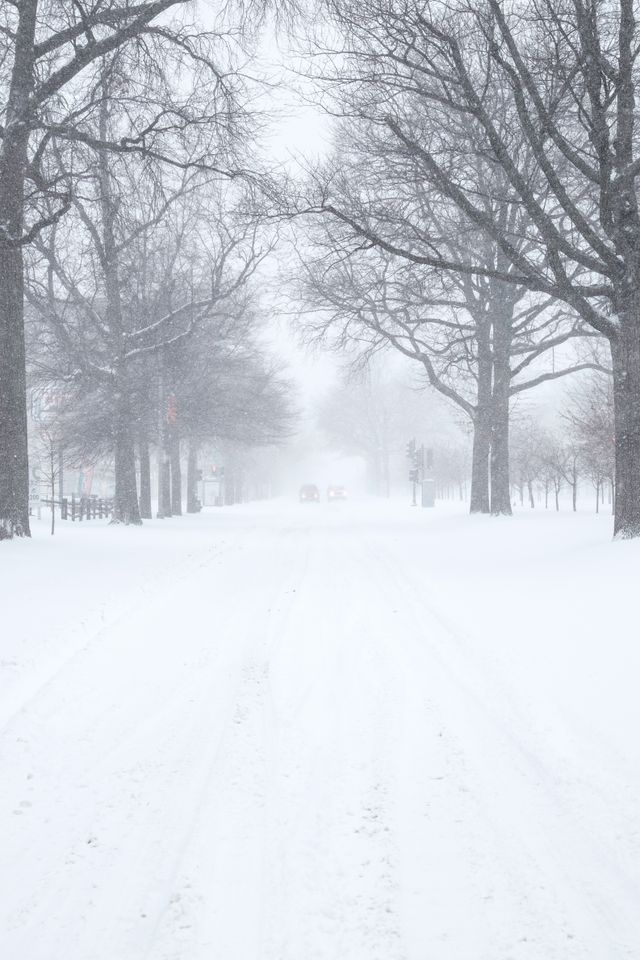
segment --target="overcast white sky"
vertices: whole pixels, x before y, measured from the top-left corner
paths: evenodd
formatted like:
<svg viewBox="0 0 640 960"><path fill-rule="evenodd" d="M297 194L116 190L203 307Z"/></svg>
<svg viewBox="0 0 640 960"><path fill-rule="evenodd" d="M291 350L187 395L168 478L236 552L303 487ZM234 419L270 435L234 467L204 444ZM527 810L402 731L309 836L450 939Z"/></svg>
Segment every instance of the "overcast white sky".
<svg viewBox="0 0 640 960"><path fill-rule="evenodd" d="M272 81L274 85L265 90L264 107L271 117L271 130L265 144L270 158L293 174L301 175L307 163L323 159L331 150L331 120L310 102L312 91L294 72L294 58L286 41L269 31L263 37L258 53L255 73ZM270 337L278 354L290 364L292 373L299 385L301 399L311 417L316 401L336 378L340 360L335 354L317 349L310 351L301 346L295 332L295 323L289 318L278 314L276 306L273 310ZM274 263L269 266L269 273L275 274L278 266ZM282 256L289 255L283 249Z"/></svg>

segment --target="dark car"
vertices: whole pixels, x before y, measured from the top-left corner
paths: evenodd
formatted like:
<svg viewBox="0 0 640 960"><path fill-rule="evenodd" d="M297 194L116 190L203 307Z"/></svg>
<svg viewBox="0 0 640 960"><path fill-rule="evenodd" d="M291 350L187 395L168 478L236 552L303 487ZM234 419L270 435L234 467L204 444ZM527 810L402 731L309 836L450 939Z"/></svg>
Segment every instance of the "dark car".
<svg viewBox="0 0 640 960"><path fill-rule="evenodd" d="M332 485L328 487L327 494L327 498L329 501L346 500L347 498L347 492L345 487L340 485Z"/></svg>
<svg viewBox="0 0 640 960"><path fill-rule="evenodd" d="M299 496L300 502L320 502L320 493L318 487L313 484L304 484L300 489Z"/></svg>

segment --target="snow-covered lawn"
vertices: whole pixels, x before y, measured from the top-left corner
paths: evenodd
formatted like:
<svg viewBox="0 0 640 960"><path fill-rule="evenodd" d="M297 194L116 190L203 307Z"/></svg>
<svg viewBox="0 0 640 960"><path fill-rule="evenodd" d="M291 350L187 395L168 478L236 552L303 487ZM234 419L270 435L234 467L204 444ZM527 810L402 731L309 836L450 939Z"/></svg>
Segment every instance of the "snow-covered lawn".
<svg viewBox="0 0 640 960"><path fill-rule="evenodd" d="M640 543L611 543L609 516L522 512L512 520L469 518L455 507L423 512L398 503L297 504L283 501L225 509L126 530L99 524L63 525L53 540L42 525L32 542L0 545L0 957L12 960L636 960L640 953Z"/></svg>

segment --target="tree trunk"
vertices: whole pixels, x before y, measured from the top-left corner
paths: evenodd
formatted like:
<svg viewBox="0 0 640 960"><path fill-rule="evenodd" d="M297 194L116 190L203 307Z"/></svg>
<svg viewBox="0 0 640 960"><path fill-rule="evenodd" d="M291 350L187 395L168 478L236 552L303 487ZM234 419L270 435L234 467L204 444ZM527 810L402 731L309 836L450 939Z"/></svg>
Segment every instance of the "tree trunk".
<svg viewBox="0 0 640 960"><path fill-rule="evenodd" d="M490 426L487 421L486 413L478 411L474 425L472 457L470 502L470 513L489 513L490 508L489 489L489 462L491 439Z"/></svg>
<svg viewBox="0 0 640 960"><path fill-rule="evenodd" d="M140 484L140 514L143 519L152 519L151 491L151 474L149 444L146 439L140 439L139 444Z"/></svg>
<svg viewBox="0 0 640 960"><path fill-rule="evenodd" d="M535 503L532 480L531 482L530 478L527 482L527 486L528 490L530 506L533 510L535 507Z"/></svg>
<svg viewBox="0 0 640 960"><path fill-rule="evenodd" d="M22 293L23 285L22 251L0 245L0 540L18 536L29 536L29 487L27 429L27 405Z"/></svg>
<svg viewBox="0 0 640 960"><path fill-rule="evenodd" d="M491 514L496 515L511 515L509 448L509 400L511 376L510 363L510 345L507 321L498 320L494 328L494 377L492 411L491 474Z"/></svg>
<svg viewBox="0 0 640 960"><path fill-rule="evenodd" d="M476 411L473 422L473 442L471 472L470 513L490 513L489 476L489 463L491 443L491 403L492 377L491 326L488 318L484 313L476 317L476 332L478 355L478 378Z"/></svg>
<svg viewBox="0 0 640 960"><path fill-rule="evenodd" d="M161 444L159 448L158 459L158 508L157 517L160 518L172 517L171 502L171 464L163 445Z"/></svg>
<svg viewBox="0 0 640 960"><path fill-rule="evenodd" d="M123 317L119 268L119 255L116 234L117 203L112 194L112 186L107 153L102 149L98 154L98 173L100 188L100 204L102 223L102 264L105 286L107 327L117 347L115 367L114 455L115 463L115 493L112 523L142 524L137 494L135 452L133 433L130 388L126 360L126 333ZM110 105L108 80L103 79L103 99L100 104L99 121L100 140L105 141L108 137L108 125Z"/></svg>
<svg viewBox="0 0 640 960"><path fill-rule="evenodd" d="M3 117L3 134L0 140L0 323L0 540L18 536L30 536L29 519L29 487L23 286L24 278L21 240L24 228L24 190L29 136L32 128L29 122L30 99L33 87L33 50L38 0L25 0L17 6L18 19L10 84Z"/></svg>
<svg viewBox="0 0 640 960"><path fill-rule="evenodd" d="M387 499L390 498L391 493L390 470L390 460L388 448L385 443L382 450L382 478L384 495Z"/></svg>
<svg viewBox="0 0 640 960"><path fill-rule="evenodd" d="M64 494L64 448L61 441L58 445L58 499L62 501Z"/></svg>
<svg viewBox="0 0 640 960"><path fill-rule="evenodd" d="M187 513L194 513L198 512L197 482L197 469L198 447L195 441L191 440L188 445L187 470Z"/></svg>
<svg viewBox="0 0 640 960"><path fill-rule="evenodd" d="M51 522L50 533L53 537L55 533L55 497L56 475L56 460L55 445L52 440L50 443L50 465L51 509Z"/></svg>
<svg viewBox="0 0 640 960"><path fill-rule="evenodd" d="M614 391L615 445L615 504L614 537L620 539L640 536L640 315L622 317L622 324L617 338L611 345ZM640 303L637 310L634 314L640 313Z"/></svg>
<svg viewBox="0 0 640 960"><path fill-rule="evenodd" d="M114 434L115 438L115 488L114 507L112 523L141 524L141 519L137 495L134 442L132 436L131 417L126 389L117 390L116 399L115 426Z"/></svg>
<svg viewBox="0 0 640 960"><path fill-rule="evenodd" d="M166 419L167 399L165 385L165 364L164 349L158 353L158 413L157 432L158 454L158 507L157 518L166 518L172 516L171 505L171 470L168 449L168 427Z"/></svg>
<svg viewBox="0 0 640 960"><path fill-rule="evenodd" d="M172 514L178 516L182 515L182 477L180 455L180 441L176 430L171 429L169 439L169 447L171 470L171 510Z"/></svg>
<svg viewBox="0 0 640 960"><path fill-rule="evenodd" d="M510 495L509 468L509 430L508 407L507 402L506 409L495 415L492 437L491 454L491 514L496 515L511 515L512 511Z"/></svg>

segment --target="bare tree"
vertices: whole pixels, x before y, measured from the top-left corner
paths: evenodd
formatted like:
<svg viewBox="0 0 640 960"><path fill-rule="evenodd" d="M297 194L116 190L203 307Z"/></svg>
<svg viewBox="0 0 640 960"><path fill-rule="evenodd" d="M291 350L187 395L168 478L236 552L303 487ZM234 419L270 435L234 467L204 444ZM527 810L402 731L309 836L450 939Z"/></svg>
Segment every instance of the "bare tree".
<svg viewBox="0 0 640 960"><path fill-rule="evenodd" d="M115 157L100 151L97 170L83 179L83 197L76 196L65 224L50 227L35 241L42 258L42 268L36 264L27 292L48 329L48 358L41 375L78 384L96 409L96 427L106 416L110 421L108 435L115 462L114 522L137 523L141 521L136 487L135 446L154 420L162 424L159 449L171 455L172 432L166 429L167 404L174 389L163 371L169 368L171 354L207 318L215 316L222 329L236 322L230 301L249 280L271 245L260 246L257 223L235 189L222 194L211 186L196 197L182 177L175 187L162 190L157 178L146 184L144 167L138 169L138 191L136 205L127 205L127 170L121 171ZM154 244L155 254L140 258L140 247ZM98 428L96 435L102 444L106 432ZM207 219L206 245L201 227ZM157 403L149 402L150 391L156 394Z"/></svg>
<svg viewBox="0 0 640 960"><path fill-rule="evenodd" d="M182 501L181 449L187 445L187 510L192 513L195 502L195 476L200 448L209 444L227 441L247 447L279 444L289 434L295 413L290 401L291 387L281 368L272 362L259 341L261 313L255 290L245 282L225 302L222 310L215 311L201 322L190 337L179 342L167 353L165 373L170 393L170 422L168 426L170 452L171 512L180 512Z"/></svg>
<svg viewBox="0 0 640 960"><path fill-rule="evenodd" d="M433 450L433 467L431 472L436 484L436 496L446 499L456 499L463 501L466 497L466 492L471 470L471 460L468 446L460 443L449 442L443 443L435 443Z"/></svg>
<svg viewBox="0 0 640 960"><path fill-rule="evenodd" d="M188 0L152 0L136 3L120 0L81 0L67 5L49 0L26 0L3 5L0 38L0 210L0 525L0 539L29 534L25 355L23 299L23 251L43 230L62 219L71 207L77 169L58 171L56 152L62 143L80 144L89 149L150 157L174 167L196 167L217 170L221 176L236 176L242 167L221 144L220 127L233 114L220 108L233 82L217 35L190 26L184 15ZM126 59L124 74L133 82L119 94L127 102L118 131L95 131L95 116L102 98L102 64L114 56ZM180 84L171 85L181 68Z"/></svg>
<svg viewBox="0 0 640 960"><path fill-rule="evenodd" d="M543 363L545 357L585 332L581 320L548 298L531 296L526 288L507 284L494 278L441 273L405 262L381 249L353 249L353 242L325 224L313 259L301 254L299 270L304 279L299 295L307 309L306 336L327 339L340 346L357 346L364 352L375 352L383 343L422 365L430 384L464 413L474 427L470 511L500 515L511 513L509 490L509 412L512 399L522 392L592 365L569 354L562 365ZM464 241L460 222L451 224L452 235L446 246L459 252ZM491 251L487 251L487 263L491 263Z"/></svg>
<svg viewBox="0 0 640 960"><path fill-rule="evenodd" d="M596 512L599 512L607 487L612 491L615 486L614 400L613 395L613 383L611 377L593 374L592 376L583 378L568 392L568 402L565 408L564 419L569 426L573 442L580 450L580 459L583 471L593 484L596 494Z"/></svg>
<svg viewBox="0 0 640 960"><path fill-rule="evenodd" d="M64 444L64 397L60 391L52 391L45 388L32 393L32 413L36 425L32 442L37 463L36 472L39 485L44 483L50 504L51 525L50 530L52 536L55 532L56 502L62 500L62 491L64 464L63 450ZM59 496L55 497L57 485ZM38 496L42 492L38 488Z"/></svg>
<svg viewBox="0 0 640 960"><path fill-rule="evenodd" d="M545 434L542 439L540 450L541 471L546 483L550 485L554 494L556 512L560 510L559 497L565 478L566 459L563 445L554 437L550 434Z"/></svg>
<svg viewBox="0 0 640 960"><path fill-rule="evenodd" d="M635 185L640 172L640 148L635 101L638 77L636 4L629 0L610 5L527 0L507 8L497 0L470 5L463 0L445 5L430 0L417 6L398 2L334 0L327 8L346 41L342 56L343 87L353 91L351 118L385 132L399 161L459 208L466 218L500 249L501 259L488 273L502 280L563 301L610 343L614 378L617 496L614 533L622 538L640 535L640 217ZM485 277L488 270L471 247L464 258L450 258L433 237L430 225L415 218L410 242L400 241L377 216L374 202L357 215L341 206L339 191L324 190L316 206L348 223L364 242L375 243L412 262ZM468 168L479 152L502 179L501 201L521 207L530 219L525 249L519 244L520 232L489 214Z"/></svg>
<svg viewBox="0 0 640 960"><path fill-rule="evenodd" d="M564 477L571 490L572 500L572 508L575 513L577 509L577 501L581 471L581 449L579 445L569 442L564 447L565 458L564 463Z"/></svg>
<svg viewBox="0 0 640 960"><path fill-rule="evenodd" d="M545 435L533 418L517 418L512 431L512 460L513 466L512 477L519 491L521 505L524 501L524 491L526 491L530 508L535 508L535 487L542 480L545 497L545 506L548 506L548 478L545 474L541 453L545 446Z"/></svg>
<svg viewBox="0 0 640 960"><path fill-rule="evenodd" d="M38 430L38 442L42 449L41 464L41 476L48 489L51 513L50 534L54 535L55 531L56 509L56 489L61 469L59 453L60 449L61 438L58 426L50 422L40 423Z"/></svg>

